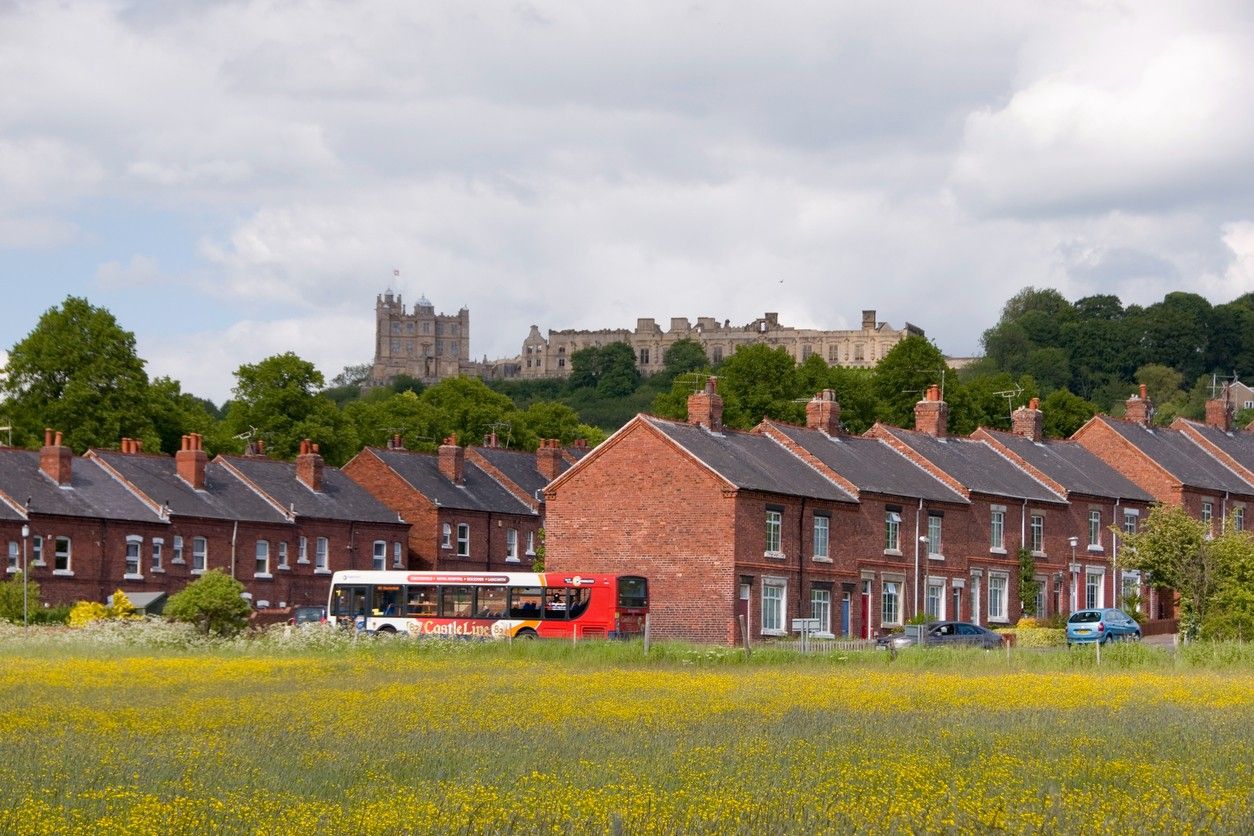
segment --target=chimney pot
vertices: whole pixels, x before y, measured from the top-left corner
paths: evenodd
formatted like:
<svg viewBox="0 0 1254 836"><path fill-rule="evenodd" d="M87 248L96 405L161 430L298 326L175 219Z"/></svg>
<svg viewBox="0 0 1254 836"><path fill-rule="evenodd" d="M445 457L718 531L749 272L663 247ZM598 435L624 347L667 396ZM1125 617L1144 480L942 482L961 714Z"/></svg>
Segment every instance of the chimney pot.
<svg viewBox="0 0 1254 836"><path fill-rule="evenodd" d="M51 429L46 429L45 438L47 442L40 452L40 465L42 471L59 485L65 485L71 483L73 452L62 444L62 434L59 430L54 434Z"/></svg>
<svg viewBox="0 0 1254 836"><path fill-rule="evenodd" d="M821 430L830 436L840 433L840 405L836 400L834 390L830 389L825 389L815 395L806 405L806 424L808 428Z"/></svg>
<svg viewBox="0 0 1254 836"><path fill-rule="evenodd" d="M45 428L45 435L44 446L52 446L53 438L53 430L50 428Z"/></svg>
<svg viewBox="0 0 1254 836"><path fill-rule="evenodd" d="M300 452L295 461L297 479L316 492L322 492L324 485L324 471L325 463L318 451L318 445L314 444L308 439L302 439L300 446Z"/></svg>
<svg viewBox="0 0 1254 836"><path fill-rule="evenodd" d="M927 389L925 399L917 402L915 408L916 430L937 437L944 437L947 433L948 405L941 399L939 386L933 384Z"/></svg>
<svg viewBox="0 0 1254 836"><path fill-rule="evenodd" d="M712 376L707 379L704 391L695 393L689 396L688 403L688 423L703 426L712 431L722 431L723 400L717 393L717 378Z"/></svg>

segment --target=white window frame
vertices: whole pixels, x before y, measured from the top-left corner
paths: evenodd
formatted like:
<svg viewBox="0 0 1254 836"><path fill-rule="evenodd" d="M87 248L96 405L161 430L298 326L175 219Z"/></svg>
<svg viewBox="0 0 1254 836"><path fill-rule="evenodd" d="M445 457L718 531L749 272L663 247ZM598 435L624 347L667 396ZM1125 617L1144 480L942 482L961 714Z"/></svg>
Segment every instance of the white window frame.
<svg viewBox="0 0 1254 836"><path fill-rule="evenodd" d="M194 536L192 539L192 563L191 574L200 574L206 571L208 567L208 539L203 536Z"/></svg>
<svg viewBox="0 0 1254 836"><path fill-rule="evenodd" d="M377 540L373 542L372 561L372 569L379 571L387 569L387 542L383 540Z"/></svg>
<svg viewBox="0 0 1254 836"><path fill-rule="evenodd" d="M1213 536L1213 501L1209 500L1204 500L1201 504L1201 520L1206 530L1205 534L1208 538Z"/></svg>
<svg viewBox="0 0 1254 836"><path fill-rule="evenodd" d="M1009 577L1007 573L989 572L987 588L988 594L988 607L987 612L988 622L1009 622L1009 612L1008 603Z"/></svg>
<svg viewBox="0 0 1254 836"><path fill-rule="evenodd" d="M1036 595L1035 602L1036 606L1035 613L1036 618L1043 618L1048 616L1048 608L1049 598L1047 586L1048 582L1048 577L1038 575L1033 578L1036 588Z"/></svg>
<svg viewBox="0 0 1254 836"><path fill-rule="evenodd" d="M902 519L901 511L885 510L885 542L884 553L900 555L900 527Z"/></svg>
<svg viewBox="0 0 1254 836"><path fill-rule="evenodd" d="M72 542L70 537L63 535L54 538L53 543L54 551L53 570L53 574L57 576L73 576L72 551ZM63 556L64 558L64 566L57 566ZM65 549L63 554L61 547L63 541L65 545Z"/></svg>
<svg viewBox="0 0 1254 836"><path fill-rule="evenodd" d="M1100 609L1106 606L1104 584L1105 574L1104 567L1086 567L1084 571L1084 609Z"/></svg>
<svg viewBox="0 0 1254 836"><path fill-rule="evenodd" d="M506 560L510 562L519 562L518 549L518 533L516 528L511 527L506 529L505 538L505 546Z"/></svg>
<svg viewBox="0 0 1254 836"><path fill-rule="evenodd" d="M765 539L764 556L772 558L784 558L781 548L782 544L782 511L768 508L765 512L765 528L764 533Z"/></svg>
<svg viewBox="0 0 1254 836"><path fill-rule="evenodd" d="M1234 530L1239 531L1245 531L1245 507L1239 505L1234 507L1232 513Z"/></svg>
<svg viewBox="0 0 1254 836"><path fill-rule="evenodd" d="M306 564L309 562L308 553L308 537L303 535L298 538L298 553L297 560L298 564Z"/></svg>
<svg viewBox="0 0 1254 836"><path fill-rule="evenodd" d="M902 592L905 582L895 579L881 579L881 626L898 626L903 623L902 602ZM892 606L888 606L891 598Z"/></svg>
<svg viewBox="0 0 1254 836"><path fill-rule="evenodd" d="M943 559L943 516L935 513L929 513L927 520L927 549L929 559L938 560Z"/></svg>
<svg viewBox="0 0 1254 836"><path fill-rule="evenodd" d="M327 537L322 536L315 538L315 573L330 573L329 562L329 541Z"/></svg>
<svg viewBox="0 0 1254 836"><path fill-rule="evenodd" d="M925 614L938 621L945 620L947 597L945 582L944 578L929 578L925 590ZM937 606L932 607L933 597Z"/></svg>
<svg viewBox="0 0 1254 836"><path fill-rule="evenodd" d="M1125 508L1123 514L1123 530L1125 534L1135 534L1139 521L1139 509Z"/></svg>
<svg viewBox="0 0 1254 836"><path fill-rule="evenodd" d="M452 525L446 522L442 524L442 532L441 549L452 549Z"/></svg>
<svg viewBox="0 0 1254 836"><path fill-rule="evenodd" d="M785 628L787 624L787 580L782 578L771 578L763 577L761 600L762 613L761 618L762 626L761 630L762 634L780 636L785 635Z"/></svg>
<svg viewBox="0 0 1254 836"><path fill-rule="evenodd" d="M150 561L150 571L154 573L162 573L165 571L163 565L163 556L164 538L152 538L151 542Z"/></svg>
<svg viewBox="0 0 1254 836"><path fill-rule="evenodd" d="M138 535L127 535L124 568L124 579L142 580L144 577L142 573L142 553L143 537ZM133 563L134 571L130 571Z"/></svg>
<svg viewBox="0 0 1254 836"><path fill-rule="evenodd" d="M257 539L256 544L255 553L254 578L268 578L272 577L270 570L270 554L269 541L265 539Z"/></svg>
<svg viewBox="0 0 1254 836"><path fill-rule="evenodd" d="M830 517L816 513L813 519L813 560L821 562L831 562L830 551Z"/></svg>
<svg viewBox="0 0 1254 836"><path fill-rule="evenodd" d="M832 637L832 590L821 587L811 587L810 604L811 618L817 618L820 622L816 635L823 637Z"/></svg>
<svg viewBox="0 0 1254 836"><path fill-rule="evenodd" d="M171 564L180 565L184 564L184 543L182 535L174 535L172 538L172 555Z"/></svg>
<svg viewBox="0 0 1254 836"><path fill-rule="evenodd" d="M43 567L46 565L43 558L43 538L39 535L32 535L31 542L31 556L30 565L37 567Z"/></svg>
<svg viewBox="0 0 1254 836"><path fill-rule="evenodd" d="M1045 554L1045 515L1038 513L1034 513L1030 515L1029 528L1031 547L1031 551L1034 556L1040 556Z"/></svg>
<svg viewBox="0 0 1254 836"><path fill-rule="evenodd" d="M8 544L8 554L7 552L8 562L6 568L6 572L11 573L17 573L21 571L21 562L20 545L18 541L10 541Z"/></svg>
<svg viewBox="0 0 1254 836"><path fill-rule="evenodd" d="M527 531L527 546L525 554L529 556L535 556L535 543L536 531Z"/></svg>
<svg viewBox="0 0 1254 836"><path fill-rule="evenodd" d="M457 543L456 556L464 558L469 558L471 553L470 544L470 527L468 523L457 523Z"/></svg>
<svg viewBox="0 0 1254 836"><path fill-rule="evenodd" d="M403 551L401 541L393 541L393 568L399 569L404 567L403 558Z"/></svg>
<svg viewBox="0 0 1254 836"><path fill-rule="evenodd" d="M1006 553L1005 544L1005 518L1006 510L1004 506L994 506L991 508L990 521L990 552L1002 554Z"/></svg>
<svg viewBox="0 0 1254 836"><path fill-rule="evenodd" d="M1099 509L1090 509L1088 522L1089 526L1089 535L1088 550L1093 551L1101 551L1101 513Z"/></svg>
<svg viewBox="0 0 1254 836"><path fill-rule="evenodd" d="M288 550L288 542L284 540L278 542L278 568L282 570L290 570Z"/></svg>

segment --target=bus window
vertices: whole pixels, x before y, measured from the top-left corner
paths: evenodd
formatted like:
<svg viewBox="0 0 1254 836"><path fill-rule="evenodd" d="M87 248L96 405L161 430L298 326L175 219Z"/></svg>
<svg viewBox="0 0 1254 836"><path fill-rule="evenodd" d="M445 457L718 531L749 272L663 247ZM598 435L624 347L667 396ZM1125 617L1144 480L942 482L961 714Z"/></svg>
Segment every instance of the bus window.
<svg viewBox="0 0 1254 836"><path fill-rule="evenodd" d="M566 590L554 590L546 592L544 606L544 611L543 618L547 620L563 620L567 618L567 611Z"/></svg>
<svg viewBox="0 0 1254 836"><path fill-rule="evenodd" d="M438 587L432 586L409 586L407 596L407 614L412 617L435 617L438 613Z"/></svg>
<svg viewBox="0 0 1254 836"><path fill-rule="evenodd" d="M374 593L372 605L372 615L377 616L399 616L401 612L401 587L397 585L379 585L374 588Z"/></svg>
<svg viewBox="0 0 1254 836"><path fill-rule="evenodd" d="M475 617L482 618L503 618L505 613L507 590L506 586L485 586L477 588L477 597L475 611Z"/></svg>
<svg viewBox="0 0 1254 836"><path fill-rule="evenodd" d="M511 618L536 619L540 617L543 592L542 588L536 587L518 587L511 590L511 601L510 614Z"/></svg>
<svg viewBox="0 0 1254 836"><path fill-rule="evenodd" d="M642 609L648 607L647 580L642 577L623 576L618 578L618 604L619 608Z"/></svg>
<svg viewBox="0 0 1254 836"><path fill-rule="evenodd" d="M351 618L356 616L365 614L367 588L363 586L336 586L332 594L332 608L331 617L338 616Z"/></svg>
<svg viewBox="0 0 1254 836"><path fill-rule="evenodd" d="M472 616L473 587L467 586L446 586L441 588L442 596L442 616L448 618L467 618Z"/></svg>
<svg viewBox="0 0 1254 836"><path fill-rule="evenodd" d="M591 588L578 588L569 590L569 617L572 619L578 618L584 614L591 602L592 592Z"/></svg>

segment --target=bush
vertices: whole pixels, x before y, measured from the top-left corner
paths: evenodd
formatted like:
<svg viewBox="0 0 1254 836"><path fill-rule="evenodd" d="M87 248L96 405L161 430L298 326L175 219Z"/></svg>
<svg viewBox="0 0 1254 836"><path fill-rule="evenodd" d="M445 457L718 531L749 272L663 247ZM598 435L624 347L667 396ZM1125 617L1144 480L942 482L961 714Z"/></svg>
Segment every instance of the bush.
<svg viewBox="0 0 1254 836"><path fill-rule="evenodd" d="M109 618L109 610L104 604L92 601L79 601L69 610L68 623L71 628L81 628L93 622Z"/></svg>
<svg viewBox="0 0 1254 836"><path fill-rule="evenodd" d="M164 610L164 615L171 620L195 624L202 633L229 636L237 634L246 626L251 607L241 595L244 591L243 584L219 570L208 570L198 579L170 598Z"/></svg>
<svg viewBox="0 0 1254 836"><path fill-rule="evenodd" d="M0 620L6 620L20 625L23 621L24 604L23 589L23 574L19 572L6 581L0 583ZM28 620L33 620L34 613L41 608L40 599L40 588L37 582L30 580L26 586L25 610Z"/></svg>

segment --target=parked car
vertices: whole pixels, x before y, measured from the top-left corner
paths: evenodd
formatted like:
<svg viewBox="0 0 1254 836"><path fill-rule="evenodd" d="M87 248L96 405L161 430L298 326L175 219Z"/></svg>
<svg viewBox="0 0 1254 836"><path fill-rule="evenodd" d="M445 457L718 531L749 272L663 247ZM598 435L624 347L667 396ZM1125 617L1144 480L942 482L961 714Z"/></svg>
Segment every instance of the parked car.
<svg viewBox="0 0 1254 836"><path fill-rule="evenodd" d="M309 624L325 624L327 621L327 614L326 607L322 606L298 606L293 609L292 616L290 620L291 624L298 626Z"/></svg>
<svg viewBox="0 0 1254 836"><path fill-rule="evenodd" d="M917 645L940 647L951 647L970 646L988 649L1000 647L1003 643L1003 638L997 633L975 624L957 621L943 621L917 625L907 625L904 632L883 637L877 640L877 647L896 649Z"/></svg>
<svg viewBox="0 0 1254 836"><path fill-rule="evenodd" d="M1128 640L1139 640L1141 636L1141 628L1133 618L1117 608L1077 610L1070 615L1066 624L1066 640L1068 646L1077 643L1099 642L1103 644L1111 641Z"/></svg>

